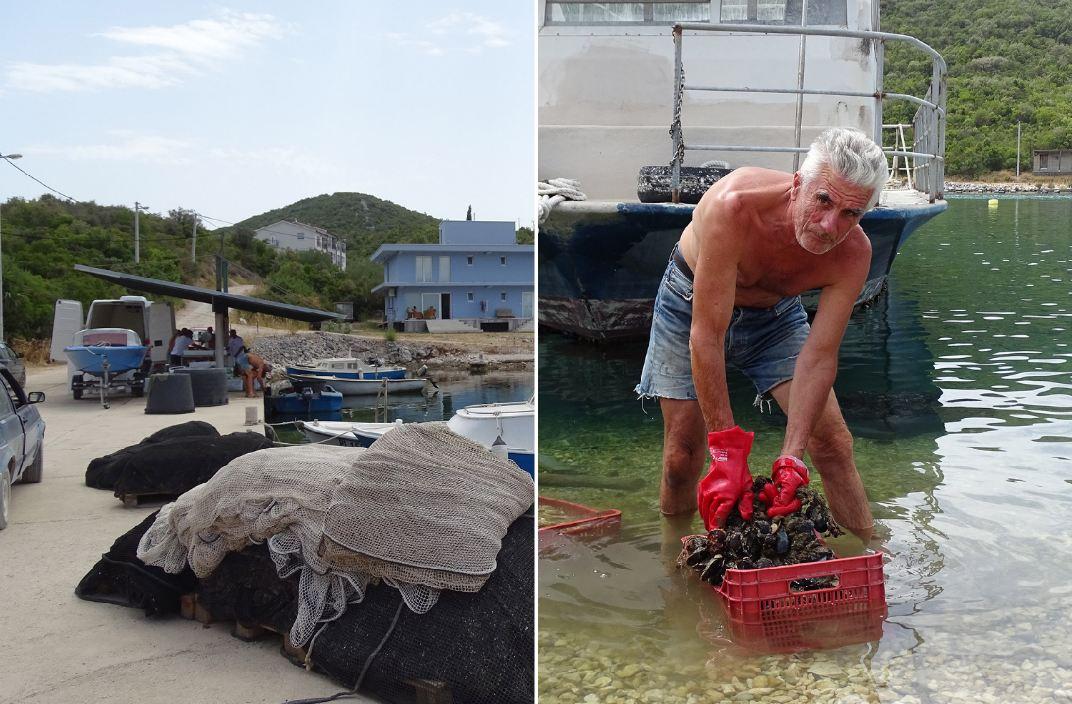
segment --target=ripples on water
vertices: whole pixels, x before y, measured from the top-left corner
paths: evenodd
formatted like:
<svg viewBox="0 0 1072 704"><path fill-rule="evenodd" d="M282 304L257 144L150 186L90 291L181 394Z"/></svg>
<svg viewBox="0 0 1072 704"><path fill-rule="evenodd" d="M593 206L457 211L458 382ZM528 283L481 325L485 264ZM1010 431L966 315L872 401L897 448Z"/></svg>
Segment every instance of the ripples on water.
<svg viewBox="0 0 1072 704"><path fill-rule="evenodd" d="M540 494L624 510L621 534L592 543L574 542L540 556L540 701L719 701L737 698L771 701L1046 702L1072 697L1072 358L1072 200L1055 198L1007 199L991 210L984 199L964 198L911 237L894 266L889 292L874 306L855 315L843 343L836 389L856 439L857 462L882 530L889 615L881 642L795 655L764 656L740 649L729 641L720 608L706 587L672 569L678 536L691 529L662 521L657 510L662 425L657 407L635 401L631 390L640 374L644 345L590 346L544 334L540 351ZM758 434L751 460L753 473L766 473L780 449L784 420L752 409L749 382L735 375L730 383L736 421ZM863 546L844 538L834 543L841 554L856 554Z"/></svg>

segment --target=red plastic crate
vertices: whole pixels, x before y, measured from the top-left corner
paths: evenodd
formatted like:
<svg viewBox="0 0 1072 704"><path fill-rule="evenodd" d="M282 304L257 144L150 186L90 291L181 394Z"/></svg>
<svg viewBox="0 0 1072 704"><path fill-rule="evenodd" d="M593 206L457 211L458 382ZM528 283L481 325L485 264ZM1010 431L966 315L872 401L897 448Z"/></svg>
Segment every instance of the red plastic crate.
<svg viewBox="0 0 1072 704"><path fill-rule="evenodd" d="M576 537L597 537L618 532L621 522L621 511L616 509L599 510L580 504L564 500L540 496L538 500L540 505L552 506L563 511L570 518L559 523L541 527L538 531L540 548L545 547L553 542L555 537L566 535Z"/></svg>
<svg viewBox="0 0 1072 704"><path fill-rule="evenodd" d="M722 583L716 590L722 599L734 639L746 647L784 652L805 649L828 648L880 639L887 611L884 585L883 556L877 553L825 561L750 570L727 570ZM834 576L838 583L828 588L803 590L793 587L796 580Z"/></svg>

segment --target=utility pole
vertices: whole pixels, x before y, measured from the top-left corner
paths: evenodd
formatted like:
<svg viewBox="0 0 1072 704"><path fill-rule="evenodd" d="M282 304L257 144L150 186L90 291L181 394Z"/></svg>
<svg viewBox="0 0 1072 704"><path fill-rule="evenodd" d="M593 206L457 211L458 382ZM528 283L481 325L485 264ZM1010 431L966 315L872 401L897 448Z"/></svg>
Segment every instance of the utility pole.
<svg viewBox="0 0 1072 704"><path fill-rule="evenodd" d="M1018 120L1017 127L1017 145L1016 168L1016 177L1019 178L1020 176L1021 140L1021 121Z"/></svg>
<svg viewBox="0 0 1072 704"><path fill-rule="evenodd" d="M193 212L193 232L191 254L191 263L196 264L196 254L197 232L198 216L196 212Z"/></svg>
<svg viewBox="0 0 1072 704"><path fill-rule="evenodd" d="M4 325L3 302L3 286L2 263L2 243L0 243L0 342L4 342ZM8 160L8 161L22 158L22 154L0 154L0 159Z"/></svg>
<svg viewBox="0 0 1072 704"><path fill-rule="evenodd" d="M134 251L134 263L136 264L140 262L140 239L139 216L140 210L148 210L147 206L143 205L136 201L135 204Z"/></svg>

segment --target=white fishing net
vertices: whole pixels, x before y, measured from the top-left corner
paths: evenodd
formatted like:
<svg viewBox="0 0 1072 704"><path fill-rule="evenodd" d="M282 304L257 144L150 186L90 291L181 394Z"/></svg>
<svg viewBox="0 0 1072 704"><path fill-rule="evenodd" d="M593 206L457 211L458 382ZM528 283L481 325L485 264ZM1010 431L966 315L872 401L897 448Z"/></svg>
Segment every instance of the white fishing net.
<svg viewBox="0 0 1072 704"><path fill-rule="evenodd" d="M433 606L442 588L477 592L495 568L495 559L508 526L533 503L533 479L516 465L451 432L444 423L406 424L387 433L369 449L316 445L266 449L238 457L209 480L162 508L153 526L144 534L136 553L143 562L177 574L188 563L198 577L208 576L229 553L266 540L281 578L300 571L299 610L290 635L295 645L306 645L324 622L340 617L348 604L361 601L371 580L380 580L398 589L413 612L423 613Z"/></svg>

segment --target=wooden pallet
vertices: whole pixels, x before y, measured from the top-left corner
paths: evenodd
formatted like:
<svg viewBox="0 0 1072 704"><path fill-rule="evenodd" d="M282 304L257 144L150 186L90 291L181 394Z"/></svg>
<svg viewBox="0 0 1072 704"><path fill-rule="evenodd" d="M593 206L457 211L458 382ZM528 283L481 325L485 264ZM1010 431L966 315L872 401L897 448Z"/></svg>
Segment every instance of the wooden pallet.
<svg viewBox="0 0 1072 704"><path fill-rule="evenodd" d="M231 624L231 635L244 641L250 642L269 637L280 637L282 641L281 652L294 664L310 669L312 665L305 648L297 646L290 642L289 634L280 631L272 626L259 624L243 624L236 621ZM183 618L197 621L205 626L222 621L216 619L198 598L196 592L180 596L180 613Z"/></svg>
<svg viewBox="0 0 1072 704"><path fill-rule="evenodd" d="M131 508L140 506L144 504L157 503L159 504L170 503L176 500L177 494L147 493L126 493L117 496L124 505Z"/></svg>

